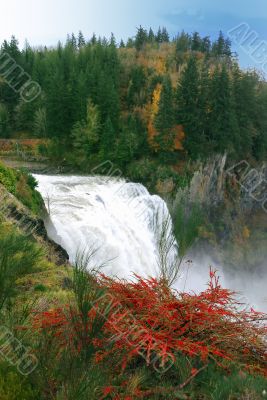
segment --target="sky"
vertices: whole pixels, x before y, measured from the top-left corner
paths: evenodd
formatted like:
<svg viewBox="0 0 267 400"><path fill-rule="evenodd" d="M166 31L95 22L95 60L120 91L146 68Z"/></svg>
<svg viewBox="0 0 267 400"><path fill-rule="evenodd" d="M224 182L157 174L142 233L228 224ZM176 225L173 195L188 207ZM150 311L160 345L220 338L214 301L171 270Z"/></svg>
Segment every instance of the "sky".
<svg viewBox="0 0 267 400"><path fill-rule="evenodd" d="M109 37L112 31L118 40L127 38L135 35L136 29L140 24L146 28L152 27L155 31L160 26L166 26L171 35L176 35L179 31L184 30L189 33L197 31L204 35L210 35L212 39L218 35L220 29L227 35L228 31L243 23L247 24L248 29L255 32L258 42L267 40L267 5L266 0L255 0L251 1L245 0L0 0L0 43L5 39L9 39L12 34L16 36L22 47L26 38L33 46L44 45L55 45L59 40L64 41L68 33L82 31L86 37L90 37L94 31L97 35ZM245 67L252 67L261 68L262 66L252 54L252 49L245 48L236 42L233 47L238 52L241 65Z"/></svg>

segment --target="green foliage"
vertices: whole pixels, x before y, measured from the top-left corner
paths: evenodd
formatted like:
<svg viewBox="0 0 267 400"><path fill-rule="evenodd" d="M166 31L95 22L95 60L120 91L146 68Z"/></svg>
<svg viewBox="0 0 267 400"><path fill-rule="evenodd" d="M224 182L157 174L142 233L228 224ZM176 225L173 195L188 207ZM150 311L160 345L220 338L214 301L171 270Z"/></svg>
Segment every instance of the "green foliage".
<svg viewBox="0 0 267 400"><path fill-rule="evenodd" d="M106 160L113 160L114 158L114 154L116 146L116 135L110 118L109 116L104 125L103 130L101 144L101 159Z"/></svg>
<svg viewBox="0 0 267 400"><path fill-rule="evenodd" d="M203 223L203 212L198 204L192 204L188 205L181 199L178 201L176 200L171 211L172 213L174 228L174 234L178 243L179 249L179 254L180 260L184 258L199 236L199 229Z"/></svg>
<svg viewBox="0 0 267 400"><path fill-rule="evenodd" d="M238 125L234 108L233 100L231 94L230 79L225 65L223 65L221 69L216 68L211 83L211 96L210 105L211 109L209 117L210 140L213 141L216 150L220 153L222 153L227 150L232 153L235 151L238 133ZM219 97L220 101L217 101Z"/></svg>
<svg viewBox="0 0 267 400"><path fill-rule="evenodd" d="M144 44L148 41L148 35L146 30L141 26L140 26L137 31L136 37L135 40L135 46L138 51L139 51L143 48Z"/></svg>
<svg viewBox="0 0 267 400"><path fill-rule="evenodd" d="M0 396L1 400L36 400L36 398L39 398L37 390L28 382L26 378L19 373L15 368L10 367L10 365L6 363L0 362Z"/></svg>
<svg viewBox="0 0 267 400"><path fill-rule="evenodd" d="M3 184L10 193L15 194L16 190L16 175L15 171L11 169L4 166L4 165L0 163L0 183Z"/></svg>
<svg viewBox="0 0 267 400"><path fill-rule="evenodd" d="M73 145L75 149L75 157L79 166L86 166L88 160L92 154L96 152L99 148L100 132L101 127L100 122L100 115L99 110L97 106L93 104L89 99L87 107L87 114L86 119L76 123L74 126L72 131Z"/></svg>
<svg viewBox="0 0 267 400"><path fill-rule="evenodd" d="M176 97L177 110L176 117L176 121L184 126L186 136L185 141L185 147L192 158L196 158L201 151L202 142L203 142L201 130L199 128L199 124L201 120L199 105L200 93L200 80L198 67L196 57L191 56L178 84L177 88Z"/></svg>
<svg viewBox="0 0 267 400"><path fill-rule="evenodd" d="M147 183L151 182L155 183L155 171L157 167L157 163L146 158L139 161L136 161L130 164L127 169L127 175L129 176L132 181L141 182L147 182Z"/></svg>
<svg viewBox="0 0 267 400"><path fill-rule="evenodd" d="M41 292L45 292L47 290L46 286L42 284L37 284L39 285L35 285L34 290L34 291Z"/></svg>
<svg viewBox="0 0 267 400"><path fill-rule="evenodd" d="M27 238L18 233L13 229L7 232L3 226L0 226L0 312L6 303L10 302L16 293L16 288L15 284L17 279L26 274L31 272L34 268L38 266L38 263L42 254L42 250L34 243Z"/></svg>
<svg viewBox="0 0 267 400"><path fill-rule="evenodd" d="M156 139L160 146L160 149L164 152L169 151L167 150L172 150L172 145L174 138L172 133L171 128L173 128L174 122L174 112L173 91L171 81L169 76L165 76L163 81L161 94L159 104L159 109L157 114L155 118L155 127L159 133Z"/></svg>
<svg viewBox="0 0 267 400"><path fill-rule="evenodd" d="M237 369L234 366L229 373L222 376L221 371L214 365L212 365L201 373L196 379L192 386L192 390L196 399L198 399L198 393L201 392L205 399L213 400L222 399L250 399L257 400L262 398L262 394L266 386L266 378L259 376L247 375L241 372Z"/></svg>
<svg viewBox="0 0 267 400"><path fill-rule="evenodd" d="M17 173L17 177L15 196L26 206L32 211L36 214L39 214L43 206L43 201L41 196L39 192L35 190L37 186L37 182L33 176L26 171L21 171Z"/></svg>
<svg viewBox="0 0 267 400"><path fill-rule="evenodd" d="M42 208L43 202L41 195L36 191L37 183L34 177L26 171L16 171L0 163L0 183L4 185L7 190L14 195L25 205L31 210L35 213L38 214Z"/></svg>
<svg viewBox="0 0 267 400"><path fill-rule="evenodd" d="M33 124L34 128L34 134L38 137L46 137L47 135L47 117L45 108L38 108L40 109L36 110Z"/></svg>
<svg viewBox="0 0 267 400"><path fill-rule="evenodd" d="M0 137L7 137L8 131L8 117L9 119L7 107L4 104L0 103Z"/></svg>
<svg viewBox="0 0 267 400"><path fill-rule="evenodd" d="M0 126L0 136L16 135L22 131L30 137L51 138L51 143L41 149L42 153L56 162L62 162L85 171L109 159L126 173L134 163L146 159L175 166L180 154L186 159L204 159L213 154L227 151L234 158L252 157L264 160L267 149L267 120L266 116L267 94L266 83L258 73L240 70L232 54L230 41L220 32L218 38L213 41L207 36L202 37L197 31L190 34L181 31L173 40L163 26L156 31L139 26L135 37L118 46L113 34L110 39L93 37L87 40L81 32L69 35L65 44L59 43L56 47L35 49L28 44L22 51L14 37L2 44L1 51L7 51L42 88L42 94L33 102L22 102L5 81L1 79ZM132 116L140 121L133 127ZM157 100L153 97L158 84ZM186 134L184 138L178 137L182 131Z"/></svg>

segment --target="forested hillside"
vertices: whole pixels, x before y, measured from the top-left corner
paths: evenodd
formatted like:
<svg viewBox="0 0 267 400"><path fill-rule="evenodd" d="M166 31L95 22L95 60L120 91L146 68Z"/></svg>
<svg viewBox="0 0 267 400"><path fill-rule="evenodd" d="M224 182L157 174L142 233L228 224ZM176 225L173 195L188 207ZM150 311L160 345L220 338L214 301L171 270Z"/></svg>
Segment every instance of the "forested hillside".
<svg viewBox="0 0 267 400"><path fill-rule="evenodd" d="M0 137L50 138L49 145L40 150L56 160L62 159L84 170L104 160L111 160L125 172L153 167L154 163L175 166L181 160L204 158L214 153L228 153L233 159L248 158L263 159L267 149L267 84L256 71L242 71L238 65L236 54L232 53L230 41L221 32L217 40L211 41L209 37L202 37L196 32L191 35L182 31L172 40L164 27L156 33L139 27L135 38L118 44L113 34L110 39L93 37L88 41L82 34L68 36L65 44L59 43L53 48L42 47L33 48L27 42L22 50L14 37L2 44L0 54L7 53L41 86L41 94L33 101L25 103L9 85L13 73L15 79L16 70L12 71L8 83L3 72L0 81Z"/></svg>

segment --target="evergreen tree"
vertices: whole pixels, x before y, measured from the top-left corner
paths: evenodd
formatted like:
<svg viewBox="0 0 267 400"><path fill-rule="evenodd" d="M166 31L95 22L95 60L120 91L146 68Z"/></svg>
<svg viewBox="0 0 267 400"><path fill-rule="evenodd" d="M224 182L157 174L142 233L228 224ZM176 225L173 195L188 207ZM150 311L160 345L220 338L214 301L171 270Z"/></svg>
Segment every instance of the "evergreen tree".
<svg viewBox="0 0 267 400"><path fill-rule="evenodd" d="M156 35L156 42L158 43L162 43L162 32L160 26Z"/></svg>
<svg viewBox="0 0 267 400"><path fill-rule="evenodd" d="M187 51L191 48L191 39L189 34L186 34L183 30L180 35L177 36L176 41L176 53L180 53L181 52L183 53Z"/></svg>
<svg viewBox="0 0 267 400"><path fill-rule="evenodd" d="M168 75L164 77L161 91L159 105L159 109L157 114L155 118L155 127L158 132L158 137L157 135L156 140L159 145L161 150L165 152L173 151L173 146L174 136L172 130L174 123L174 106L173 91L171 81Z"/></svg>
<svg viewBox="0 0 267 400"><path fill-rule="evenodd" d="M110 42L109 42L111 46L117 47L116 46L116 39L113 33L111 33Z"/></svg>
<svg viewBox="0 0 267 400"><path fill-rule="evenodd" d="M199 153L204 154L208 156L210 150L208 146L209 128L209 112L210 90L210 74L209 67L208 63L204 61L201 68L199 75L199 88L198 105L198 109L199 117L197 122L197 126L199 137Z"/></svg>
<svg viewBox="0 0 267 400"><path fill-rule="evenodd" d="M103 130L101 138L101 159L105 160L114 160L116 144L116 135L110 117L108 117L105 122L104 127L103 125Z"/></svg>
<svg viewBox="0 0 267 400"><path fill-rule="evenodd" d="M129 38L126 45L127 48L133 48L135 45L135 41L131 38Z"/></svg>
<svg viewBox="0 0 267 400"><path fill-rule="evenodd" d="M137 31L137 32L135 40L135 46L138 51L140 51L144 46L147 43L148 39L147 31L141 26L140 26Z"/></svg>
<svg viewBox="0 0 267 400"><path fill-rule="evenodd" d="M107 75L106 71L102 71L99 76L99 79L97 87L96 104L98 104L101 115L101 120L104 124L108 117L110 117L114 129L117 129L119 124L119 111L120 109L118 92L115 85L113 80L111 74Z"/></svg>
<svg viewBox="0 0 267 400"><path fill-rule="evenodd" d="M170 40L169 35L165 26L164 28L163 26L161 34L161 38L162 42L164 42L168 43Z"/></svg>
<svg viewBox="0 0 267 400"><path fill-rule="evenodd" d="M202 39L201 46L200 50L204 53L209 54L211 50L211 42L209 37L207 36Z"/></svg>
<svg viewBox="0 0 267 400"><path fill-rule="evenodd" d="M4 138L8 136L8 112L7 107L3 104L0 103L0 137Z"/></svg>
<svg viewBox="0 0 267 400"><path fill-rule="evenodd" d="M8 53L15 61L19 62L21 58L21 53L19 49L19 43L17 39L16 39L14 35L13 36L12 34L10 43L8 47Z"/></svg>
<svg viewBox="0 0 267 400"><path fill-rule="evenodd" d="M253 143L252 154L257 160L261 160L266 161L267 147L267 117L266 113L267 105L267 86L266 82L259 81L259 77L254 75L254 81L256 85L257 89L256 96L256 101L253 108L253 121L254 125L253 136Z"/></svg>
<svg viewBox="0 0 267 400"><path fill-rule="evenodd" d="M149 43L153 43L155 40L155 35L151 27L149 30L148 37L148 41Z"/></svg>
<svg viewBox="0 0 267 400"><path fill-rule="evenodd" d="M75 123L72 132L72 144L76 150L77 156L77 160L80 165L84 164L88 159L90 155L97 152L100 138L99 136L101 127L100 120L100 115L99 110L97 106L93 104L91 100L89 100L87 106L87 115L85 120Z"/></svg>
<svg viewBox="0 0 267 400"><path fill-rule="evenodd" d="M234 108L236 115L238 125L237 140L235 144L236 152L241 154L248 155L251 153L252 147L252 133L254 130L252 119L254 113L256 96L255 95L254 81L250 78L249 74L245 75L242 74L237 65L235 65L232 72L233 80L233 84Z"/></svg>
<svg viewBox="0 0 267 400"><path fill-rule="evenodd" d="M83 35L82 31L79 31L78 38L78 48L81 49L86 44L85 39Z"/></svg>
<svg viewBox="0 0 267 400"><path fill-rule="evenodd" d="M130 74L130 80L127 95L127 103L129 107L136 106L143 106L145 103L146 99L145 92L146 84L147 80L144 68L140 66L141 67L136 67L132 68L132 70Z"/></svg>
<svg viewBox="0 0 267 400"><path fill-rule="evenodd" d="M194 32L192 37L191 48L192 51L201 51L202 45L202 41L200 37L198 32Z"/></svg>
<svg viewBox="0 0 267 400"><path fill-rule="evenodd" d="M194 56L191 56L178 84L177 88L176 99L177 108L176 117L176 122L183 125L185 133L185 148L192 157L195 158L201 153L201 133L199 127L199 105L200 81L198 68L196 60Z"/></svg>
<svg viewBox="0 0 267 400"><path fill-rule="evenodd" d="M210 131L215 150L221 153L228 151L233 153L238 136L238 126L234 104L233 95L232 97L229 75L226 67L224 64L222 68L218 67L216 68L211 81L210 111L209 118Z"/></svg>
<svg viewBox="0 0 267 400"><path fill-rule="evenodd" d="M75 49L76 51L77 47L77 40L74 34L75 33L72 33L70 43L74 50Z"/></svg>
<svg viewBox="0 0 267 400"><path fill-rule="evenodd" d="M219 36L216 42L214 43L212 47L212 51L215 56L220 56L218 57L224 56L231 57L232 53L231 48L231 42L229 38L225 39L225 38L221 30L219 33Z"/></svg>
<svg viewBox="0 0 267 400"><path fill-rule="evenodd" d="M93 35L90 41L90 42L92 45L96 45L97 42L97 38L94 32Z"/></svg>

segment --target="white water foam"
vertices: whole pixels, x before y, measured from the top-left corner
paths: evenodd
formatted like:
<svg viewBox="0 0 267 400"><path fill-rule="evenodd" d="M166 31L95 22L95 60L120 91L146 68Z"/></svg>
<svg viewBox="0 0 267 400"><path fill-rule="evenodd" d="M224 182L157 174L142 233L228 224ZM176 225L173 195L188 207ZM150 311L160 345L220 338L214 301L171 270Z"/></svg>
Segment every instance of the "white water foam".
<svg viewBox="0 0 267 400"><path fill-rule="evenodd" d="M89 267L105 264L103 272L110 275L126 278L132 277L133 272L142 276L157 276L159 272L157 253L157 243L154 226L155 219L158 215L158 224L165 217L169 216L166 204L159 196L152 196L143 185L131 183L120 180L102 177L34 175L38 183L38 188L45 202L49 217L45 221L49 236L63 247L69 253L71 263L74 263L78 253L96 251Z"/></svg>

